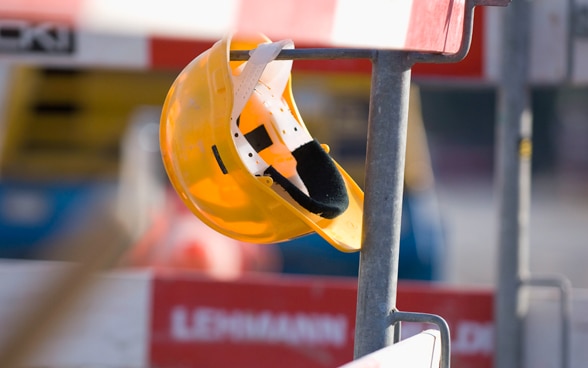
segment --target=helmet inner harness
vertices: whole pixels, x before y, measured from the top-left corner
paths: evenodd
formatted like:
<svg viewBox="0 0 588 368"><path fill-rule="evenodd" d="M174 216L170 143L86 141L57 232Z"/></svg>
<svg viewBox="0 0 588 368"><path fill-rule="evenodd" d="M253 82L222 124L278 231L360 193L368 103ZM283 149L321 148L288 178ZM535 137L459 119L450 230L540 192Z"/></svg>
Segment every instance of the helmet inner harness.
<svg viewBox="0 0 588 368"><path fill-rule="evenodd" d="M286 40L278 42L261 44L250 52L250 59L233 72L234 102L231 117L231 132L233 141L240 157L249 172L254 176L271 178L272 189L277 184L297 203L310 212L327 219L335 218L345 211L350 203L344 181L334 162L317 140L312 137L304 125L299 123L282 95L288 83L292 60L275 61L276 57L283 48L293 48L292 41ZM213 145L212 150L221 170L226 174L227 170L218 151Z"/></svg>

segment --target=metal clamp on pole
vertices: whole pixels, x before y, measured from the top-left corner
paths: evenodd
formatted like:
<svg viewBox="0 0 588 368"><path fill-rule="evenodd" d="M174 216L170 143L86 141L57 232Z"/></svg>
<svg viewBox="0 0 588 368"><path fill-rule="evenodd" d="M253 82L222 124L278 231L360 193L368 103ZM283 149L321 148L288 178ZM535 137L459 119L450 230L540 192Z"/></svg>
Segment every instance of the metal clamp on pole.
<svg viewBox="0 0 588 368"><path fill-rule="evenodd" d="M401 331L401 322L406 322L429 323L438 326L441 337L441 357L440 368L450 368L450 353L451 349L450 330L446 320L439 316L434 314L410 312L405 312L394 310L390 313L390 324L394 326L394 342L396 343L400 341Z"/></svg>

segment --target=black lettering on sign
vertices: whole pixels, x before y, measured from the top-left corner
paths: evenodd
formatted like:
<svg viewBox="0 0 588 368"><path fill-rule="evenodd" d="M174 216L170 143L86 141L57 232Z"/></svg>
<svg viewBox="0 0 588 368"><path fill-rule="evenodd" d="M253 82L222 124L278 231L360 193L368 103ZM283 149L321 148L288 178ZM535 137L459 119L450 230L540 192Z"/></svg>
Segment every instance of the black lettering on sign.
<svg viewBox="0 0 588 368"><path fill-rule="evenodd" d="M35 22L23 20L9 19L0 19L0 53L33 53L56 54L72 54L75 50L75 38L72 29L66 25L50 21Z"/></svg>

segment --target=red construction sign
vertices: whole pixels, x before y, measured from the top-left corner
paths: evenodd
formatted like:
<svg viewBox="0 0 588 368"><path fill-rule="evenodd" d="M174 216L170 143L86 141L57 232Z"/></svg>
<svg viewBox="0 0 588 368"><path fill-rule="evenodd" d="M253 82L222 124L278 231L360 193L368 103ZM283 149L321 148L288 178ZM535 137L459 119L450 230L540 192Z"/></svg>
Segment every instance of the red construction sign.
<svg viewBox="0 0 588 368"><path fill-rule="evenodd" d="M296 277L247 279L229 282L216 281L183 275L161 275L155 278L153 287L150 353L150 362L157 367L214 367L237 366L274 367L336 367L352 360L357 290L357 282L353 279ZM462 290L419 284L404 283L399 286L398 304L399 310L439 314L448 321L452 335L452 362L459 367L491 368L493 349L492 291ZM404 323L403 338L433 326Z"/></svg>

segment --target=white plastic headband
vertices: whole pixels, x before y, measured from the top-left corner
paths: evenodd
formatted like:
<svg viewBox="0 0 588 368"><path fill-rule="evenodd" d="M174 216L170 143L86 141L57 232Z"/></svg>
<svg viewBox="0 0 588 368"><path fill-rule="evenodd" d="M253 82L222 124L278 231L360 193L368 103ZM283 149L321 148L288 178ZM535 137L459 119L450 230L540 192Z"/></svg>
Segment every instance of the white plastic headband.
<svg viewBox="0 0 588 368"><path fill-rule="evenodd" d="M284 112L281 97L289 79L292 64L291 60L270 64L284 48L293 48L294 44L291 40L284 40L279 42L259 44L256 49L250 51L250 57L241 70L240 74L233 76L234 94L234 99L231 117L231 131L236 147L241 159L251 174L258 176L262 175L269 166L259 155L247 140L237 125L237 120L248 101L255 91L263 100L265 105L272 114L272 121L282 141L291 152L314 139L305 127L299 124L290 111ZM299 178L291 178L294 184L299 186L301 190L306 191L302 182ZM270 97L276 93L280 96L280 100Z"/></svg>

